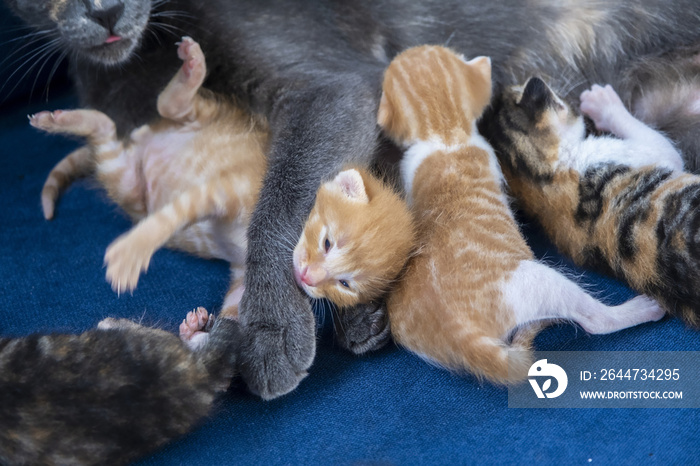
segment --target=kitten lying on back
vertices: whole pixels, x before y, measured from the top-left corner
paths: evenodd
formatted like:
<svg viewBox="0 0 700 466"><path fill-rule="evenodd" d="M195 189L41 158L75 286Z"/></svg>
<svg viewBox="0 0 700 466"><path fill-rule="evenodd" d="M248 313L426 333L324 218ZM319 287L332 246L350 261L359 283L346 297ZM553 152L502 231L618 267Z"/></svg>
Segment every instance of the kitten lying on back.
<svg viewBox="0 0 700 466"><path fill-rule="evenodd" d="M155 251L165 244L206 258L219 258L231 262L232 280L221 314L236 318L243 289L243 277L246 246L246 230L266 168L265 156L268 134L264 126L234 104L200 87L206 75L205 59L198 44L185 36L176 51L184 64L158 97L158 110L162 118L133 131L127 142L118 141L115 124L103 113L91 110L44 112L30 117L30 124L46 131L78 135L87 138L89 145L75 151L59 163L50 173L42 193L42 203L46 219L52 218L55 200L71 179L94 169L101 184L106 188L108 195L138 223L127 233L115 240L106 251L107 278L116 292L131 291L136 287L141 272L146 270Z"/></svg>
<svg viewBox="0 0 700 466"><path fill-rule="evenodd" d="M190 313L181 329L182 339L162 330L144 327L127 320L105 319L94 329L79 335L52 334L0 339L0 465L108 465L124 464L145 454L188 431L210 411L216 394L227 388L233 375L240 333L239 324L231 319L219 319L205 345L194 351L187 347L212 319L202 308Z"/></svg>
<svg viewBox="0 0 700 466"><path fill-rule="evenodd" d="M670 313L680 316L691 325L700 328L700 240L698 236L700 213L700 177L682 172L683 164L680 155L669 140L630 115L612 88L596 86L581 95L581 111L592 119L598 130L609 132L614 136L585 136L583 117L576 114L539 78L531 78L525 85L508 88L494 102L490 117L484 120L484 131L493 142L511 189L527 212L538 219L556 246L582 266L596 267L626 281L634 288L655 298Z"/></svg>
<svg viewBox="0 0 700 466"><path fill-rule="evenodd" d="M402 177L413 206L420 252L409 261L404 277L390 294L387 304L393 336L397 342L427 359L449 368L469 371L495 382L506 383L524 378L531 363L530 345L538 326L527 327L539 321L551 319L571 319L591 333L606 333L663 317L663 312L654 301L641 296L619 306L609 307L597 301L560 273L536 261L519 231L501 187L502 176L493 150L477 132L476 123L491 98L491 67L489 58L481 57L469 61L442 47L424 46L410 49L396 57L386 71L378 117L379 124L393 140L407 149L401 164Z"/></svg>

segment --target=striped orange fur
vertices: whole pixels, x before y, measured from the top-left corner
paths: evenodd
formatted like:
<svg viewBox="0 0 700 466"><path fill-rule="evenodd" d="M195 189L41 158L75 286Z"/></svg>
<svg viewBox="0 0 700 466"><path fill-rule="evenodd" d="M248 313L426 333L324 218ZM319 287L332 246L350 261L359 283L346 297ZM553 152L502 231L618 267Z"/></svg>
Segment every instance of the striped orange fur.
<svg viewBox="0 0 700 466"><path fill-rule="evenodd" d="M94 160L89 146L84 146L75 150L63 159L52 169L43 186L41 197L42 208L45 219L49 220L54 217L54 211L57 200L63 191L75 180L89 175L94 170Z"/></svg>
<svg viewBox="0 0 700 466"><path fill-rule="evenodd" d="M483 56L469 61L444 47L424 46L407 50L394 59L386 71L378 121L389 136L407 149L401 164L402 176L412 202L418 241L418 253L410 259L400 282L390 294L387 305L393 336L398 343L432 362L456 370L465 370L498 383L507 383L524 379L531 364L531 342L539 327L539 322L559 318L575 320L590 332L605 333L663 316L654 301L643 298L624 304L613 310L590 297L579 287L556 271L536 262L513 217L501 187L501 173L493 150L477 131L475 123L489 103L491 92L491 62Z"/></svg>
<svg viewBox="0 0 700 466"><path fill-rule="evenodd" d="M294 274L298 285L312 298L326 298L341 308L369 302L381 297L388 291L401 271L414 247L414 233L411 214L404 200L391 188L362 168L350 168L341 172L335 179L323 184L318 191L316 203L311 212L293 254Z"/></svg>

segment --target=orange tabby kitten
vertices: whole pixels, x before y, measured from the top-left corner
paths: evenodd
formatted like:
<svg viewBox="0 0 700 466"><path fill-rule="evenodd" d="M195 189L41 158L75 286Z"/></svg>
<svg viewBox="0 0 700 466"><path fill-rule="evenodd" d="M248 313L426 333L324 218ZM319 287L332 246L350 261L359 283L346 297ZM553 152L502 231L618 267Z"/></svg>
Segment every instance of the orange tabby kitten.
<svg viewBox="0 0 700 466"><path fill-rule="evenodd" d="M414 246L414 234L411 214L403 199L390 188L363 169L346 169L333 180L322 185L317 194L316 203L311 212L293 254L294 276L299 286L312 298L325 298L342 307L368 302L385 294L404 266Z"/></svg>
<svg viewBox="0 0 700 466"><path fill-rule="evenodd" d="M32 125L45 131L74 134L87 138L89 145L70 154L55 167L46 181L42 196L45 218L51 218L59 192L75 177L94 170L111 198L138 223L127 233L115 240L106 251L107 278L117 292L134 290L141 272L146 270L155 251L165 245L208 258L219 258L231 262L232 282L221 314L236 317L243 290L243 277L246 246L246 230L266 168L265 153L268 137L266 128L237 106L201 87L206 74L205 58L198 44L186 36L179 45L177 53L184 63L158 98L158 111L163 118L135 130L127 142L117 141L115 125L105 114L91 110L43 112L29 118Z"/></svg>
<svg viewBox="0 0 700 466"><path fill-rule="evenodd" d="M452 369L467 370L498 383L517 381L525 377L531 364L531 343L539 326L530 324L547 319L572 319L590 333L607 333L662 317L664 313L654 301L642 296L616 307L605 306L560 273L536 261L519 230L502 189L502 176L493 150L474 127L491 98L491 67L489 58L481 57L469 61L442 47L424 46L407 50L394 59L386 71L378 117L379 123L391 138L407 149L401 164L402 177L413 206L420 252L409 261L405 275L390 296L387 304L393 335L397 342L431 361Z"/></svg>

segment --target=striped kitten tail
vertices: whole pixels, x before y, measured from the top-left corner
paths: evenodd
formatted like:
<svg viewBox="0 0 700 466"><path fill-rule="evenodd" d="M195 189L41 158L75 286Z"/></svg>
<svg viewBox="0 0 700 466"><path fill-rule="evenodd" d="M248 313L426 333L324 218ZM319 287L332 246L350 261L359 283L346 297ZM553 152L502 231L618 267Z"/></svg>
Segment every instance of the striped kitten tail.
<svg viewBox="0 0 700 466"><path fill-rule="evenodd" d="M72 152L60 161L50 172L44 184L41 195L41 200L43 213L46 220L50 220L54 217L55 205L62 192L75 180L87 176L93 171L94 167L91 150L88 146L83 146Z"/></svg>

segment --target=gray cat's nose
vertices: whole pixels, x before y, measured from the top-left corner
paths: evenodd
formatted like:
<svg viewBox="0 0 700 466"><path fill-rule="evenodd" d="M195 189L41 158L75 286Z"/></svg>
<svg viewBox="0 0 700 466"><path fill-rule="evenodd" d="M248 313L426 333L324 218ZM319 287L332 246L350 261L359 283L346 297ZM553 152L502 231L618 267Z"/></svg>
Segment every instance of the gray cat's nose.
<svg viewBox="0 0 700 466"><path fill-rule="evenodd" d="M107 29L110 33L114 33L114 27L123 14L124 8L124 4L120 1L111 1L103 0L100 4L102 8L92 9L88 11L87 16L100 25Z"/></svg>

